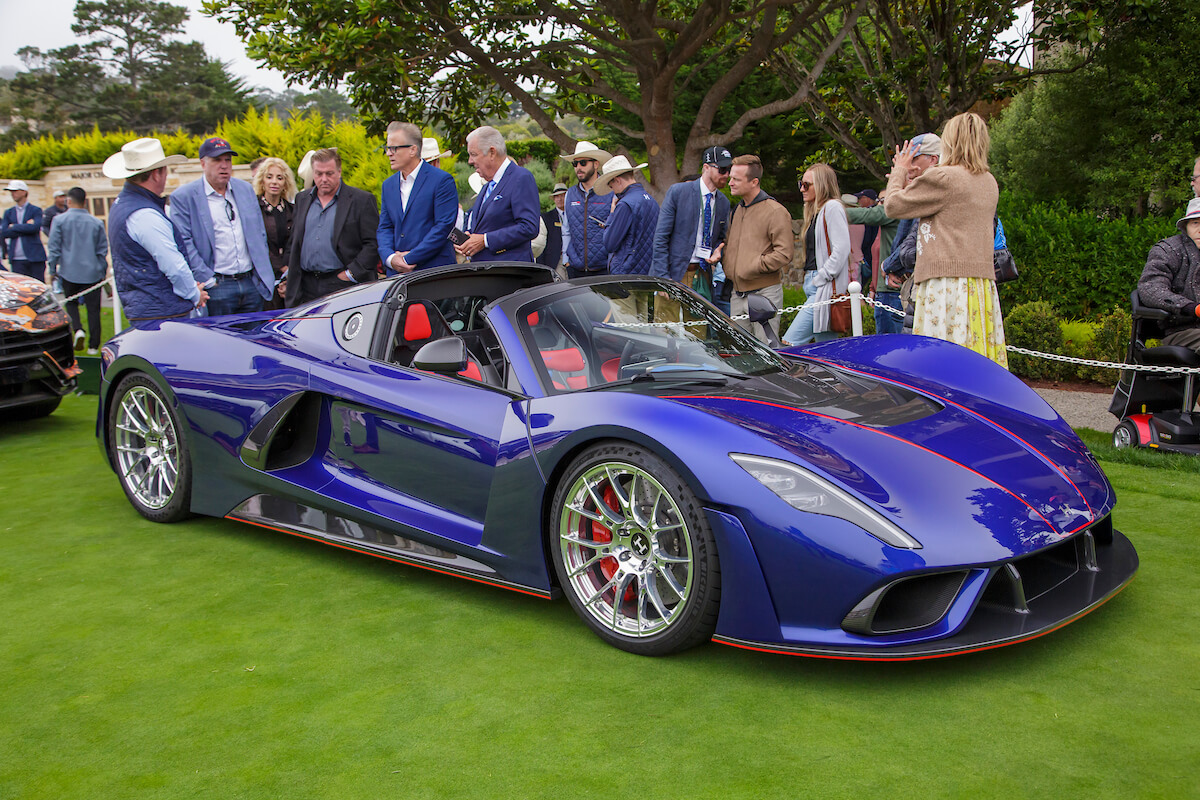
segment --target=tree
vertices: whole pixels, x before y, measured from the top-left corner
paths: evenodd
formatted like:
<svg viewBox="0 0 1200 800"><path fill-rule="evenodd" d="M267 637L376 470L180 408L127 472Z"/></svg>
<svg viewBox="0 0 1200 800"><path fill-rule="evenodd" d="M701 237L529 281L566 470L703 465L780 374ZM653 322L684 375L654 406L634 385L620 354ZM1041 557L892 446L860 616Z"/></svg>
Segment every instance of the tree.
<svg viewBox="0 0 1200 800"><path fill-rule="evenodd" d="M131 128L139 132L180 127L193 133L212 129L224 118L240 115L251 101L243 82L231 76L225 64L209 57L199 42L181 42L176 39L189 14L186 8L152 0L81 0L76 7L75 34L91 39L47 52L28 46L18 51L27 69L12 80L13 106L25 118L37 121L39 129L60 130L84 129L96 125L105 130Z"/></svg>
<svg viewBox="0 0 1200 800"><path fill-rule="evenodd" d="M516 100L557 146L569 152L575 141L557 121L567 114L581 115L634 141L651 166L651 191L660 196L684 172L697 172L704 147L735 142L754 122L797 109L809 97L826 61L852 27L869 0L649 0L643 3L602 0L587 4L556 0L466 0L452 4L442 0L318 0L284 7L274 0L208 0L206 10L235 25L252 56L298 80L327 85L346 79L354 102L377 128L394 116L437 124L457 139L488 118L507 113L509 100ZM797 38L807 43L806 79L783 95L764 96L742 91L743 84L775 53ZM691 88L700 95L695 107L679 108L678 99ZM700 73L715 73L709 82L696 81Z"/></svg>
<svg viewBox="0 0 1200 800"><path fill-rule="evenodd" d="M819 88L805 105L808 123L838 143L854 159L882 180L890 165L890 153L896 144L922 131L938 131L952 117L981 103L1005 100L1034 77L1072 70L1091 60L1102 41L1101 33L1128 27L1153 0L1038 0L1032 7L1037 24L1011 36L1012 27L1024 0L871 0L848 37L828 61ZM811 55L802 42L775 54L769 66L794 87L810 79L804 65ZM1070 62L1042 58L1031 68L1022 65L1033 53L1065 46L1078 56Z"/></svg>
<svg viewBox="0 0 1200 800"><path fill-rule="evenodd" d="M1074 207L1131 217L1179 209L1193 193L1188 183L1195 158L1200 155L1200 111L1195 102L1200 95L1200 76L1188 51L1177 44L1200 36L1200 12L1180 0L1163 0L1148 11L1147 24L1122 26L1106 32L1103 47L1090 63L1078 64L1079 55L1068 51L1057 56L1064 68L1078 66L1076 70L1043 78L1017 96L993 128L993 168L1002 184L1012 192L1046 201L1061 200Z"/></svg>

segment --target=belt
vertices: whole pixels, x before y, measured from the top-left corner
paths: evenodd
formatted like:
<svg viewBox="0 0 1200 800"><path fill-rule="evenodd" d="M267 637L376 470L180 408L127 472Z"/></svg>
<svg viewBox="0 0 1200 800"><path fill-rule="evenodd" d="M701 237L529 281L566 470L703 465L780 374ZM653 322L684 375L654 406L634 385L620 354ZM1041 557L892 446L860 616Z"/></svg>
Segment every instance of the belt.
<svg viewBox="0 0 1200 800"><path fill-rule="evenodd" d="M242 280L249 277L253 274L253 270L248 270L234 274L230 274L214 273L214 277L217 282Z"/></svg>

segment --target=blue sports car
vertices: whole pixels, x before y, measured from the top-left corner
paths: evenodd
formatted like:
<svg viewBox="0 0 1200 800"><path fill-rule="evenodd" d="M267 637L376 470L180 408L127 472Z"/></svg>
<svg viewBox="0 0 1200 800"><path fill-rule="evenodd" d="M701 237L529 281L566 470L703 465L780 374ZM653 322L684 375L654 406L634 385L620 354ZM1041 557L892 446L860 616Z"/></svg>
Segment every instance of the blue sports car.
<svg viewBox="0 0 1200 800"><path fill-rule="evenodd" d="M1020 642L1053 631L1101 605L1130 582L1139 564L1135 549L1112 525L1113 489L1087 448L1047 404L1006 371L965 348L917 336L857 337L776 353L680 284L641 277L559 280L551 270L527 263L442 267L355 287L289 311L162 323L125 331L105 345L98 425L99 442L134 509L153 521L174 522L194 513L235 520L547 599L562 595L598 637L629 652L662 656L709 640L765 651L851 659L900 660L945 656Z"/></svg>

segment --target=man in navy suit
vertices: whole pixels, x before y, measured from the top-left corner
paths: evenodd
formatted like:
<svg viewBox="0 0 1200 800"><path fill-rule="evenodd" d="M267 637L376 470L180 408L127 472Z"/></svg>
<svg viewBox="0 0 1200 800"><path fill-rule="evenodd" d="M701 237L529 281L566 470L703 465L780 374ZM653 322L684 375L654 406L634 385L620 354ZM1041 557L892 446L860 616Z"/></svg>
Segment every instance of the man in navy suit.
<svg viewBox="0 0 1200 800"><path fill-rule="evenodd" d="M563 256L570 241L570 234L565 222L565 215L564 211L565 199L568 189L564 183L556 183L552 192L552 197L555 207L543 213L542 218L547 231L546 245L542 253L537 258L537 262L553 268L559 267L563 260Z"/></svg>
<svg viewBox="0 0 1200 800"><path fill-rule="evenodd" d="M384 181L382 189L382 205L377 232L378 252L389 276L429 267L456 264L453 245L448 236L456 223L458 211L458 198L453 176L435 166L422 160L422 137L420 128L413 124L393 121L388 125L386 149L394 174Z"/></svg>
<svg viewBox="0 0 1200 800"><path fill-rule="evenodd" d="M662 204L654 237L651 275L670 278L691 287L697 275L702 275L709 287L711 296L713 273L718 266L729 223L730 202L720 190L728 185L733 157L726 148L717 146L706 149L702 157L702 172L698 180L675 184L668 191Z"/></svg>
<svg viewBox="0 0 1200 800"><path fill-rule="evenodd" d="M256 194L248 182L232 177L232 157L237 154L226 140L213 136L202 143L199 153L203 173L200 178L181 187L172 193L170 200L170 219L182 239L184 255L193 272L209 292L208 313L213 316L262 310L274 291L274 278L263 217Z"/></svg>
<svg viewBox="0 0 1200 800"><path fill-rule="evenodd" d="M515 261L534 263L531 243L540 231L540 203L536 181L531 173L508 159L504 137L492 126L476 128L467 138L468 161L485 182L470 212L470 236L455 250L474 261Z"/></svg>
<svg viewBox="0 0 1200 800"><path fill-rule="evenodd" d="M21 180L12 180L5 189L10 192L16 206L6 210L0 223L0 255L8 259L13 272L45 281L46 255L40 236L43 214L40 208L26 201L29 193L27 184Z"/></svg>

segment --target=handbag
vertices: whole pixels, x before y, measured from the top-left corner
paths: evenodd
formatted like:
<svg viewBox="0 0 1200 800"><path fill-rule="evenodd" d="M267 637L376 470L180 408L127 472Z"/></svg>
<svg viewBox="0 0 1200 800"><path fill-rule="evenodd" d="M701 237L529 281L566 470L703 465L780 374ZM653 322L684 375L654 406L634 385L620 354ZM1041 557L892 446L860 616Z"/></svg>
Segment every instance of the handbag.
<svg viewBox="0 0 1200 800"><path fill-rule="evenodd" d="M999 284L1015 280L1019 277L1014 258L1008 248L1006 246L994 248L994 259L995 281ZM994 237L999 227L998 217L994 217Z"/></svg>
<svg viewBox="0 0 1200 800"><path fill-rule="evenodd" d="M839 294L834 294L832 298L833 302L829 307L829 331L839 333L852 332L852 326L850 302L850 297L848 293L844 292ZM827 219L822 216L824 230L827 247L831 256L832 250L829 236Z"/></svg>

